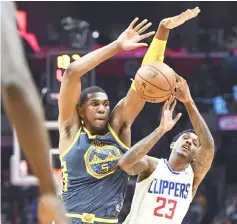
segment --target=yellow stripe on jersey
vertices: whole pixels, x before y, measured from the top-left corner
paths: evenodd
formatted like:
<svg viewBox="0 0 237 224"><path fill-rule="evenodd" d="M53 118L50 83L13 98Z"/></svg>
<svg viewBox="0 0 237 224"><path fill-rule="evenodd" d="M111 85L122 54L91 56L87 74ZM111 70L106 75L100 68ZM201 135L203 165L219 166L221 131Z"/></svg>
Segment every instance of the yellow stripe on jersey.
<svg viewBox="0 0 237 224"><path fill-rule="evenodd" d="M88 131L90 130L87 130L83 125L83 129L87 134L90 140L91 139L96 138L97 135L93 135Z"/></svg>
<svg viewBox="0 0 237 224"><path fill-rule="evenodd" d="M60 159L61 159L65 156L67 155L74 145L78 139L80 135L81 129L81 127L80 127L72 143L64 152L60 154Z"/></svg>
<svg viewBox="0 0 237 224"><path fill-rule="evenodd" d="M108 127L110 131L113 136L122 147L128 150L130 148L124 144L119 138L115 132L110 125L109 123Z"/></svg>
<svg viewBox="0 0 237 224"><path fill-rule="evenodd" d="M73 218L77 218L81 219L82 222L91 223L97 222L106 223L118 223L118 219L107 219L95 217L95 215L93 214L83 213L82 215L78 214L65 213L67 214L64 214L68 217Z"/></svg>

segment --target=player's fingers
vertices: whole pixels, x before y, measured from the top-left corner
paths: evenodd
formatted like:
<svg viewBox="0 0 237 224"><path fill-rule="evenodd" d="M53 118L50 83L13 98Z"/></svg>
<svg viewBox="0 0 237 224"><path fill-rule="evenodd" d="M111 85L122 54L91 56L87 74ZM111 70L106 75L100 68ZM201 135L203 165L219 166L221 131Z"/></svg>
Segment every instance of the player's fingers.
<svg viewBox="0 0 237 224"><path fill-rule="evenodd" d="M199 7L196 7L191 10L192 13L196 12L200 12L201 11Z"/></svg>
<svg viewBox="0 0 237 224"><path fill-rule="evenodd" d="M175 72L174 71L176 79L178 82L181 82L181 76L180 76Z"/></svg>
<svg viewBox="0 0 237 224"><path fill-rule="evenodd" d="M149 23L142 27L140 27L142 28L138 30L138 34L140 34L147 30L152 24L150 21Z"/></svg>
<svg viewBox="0 0 237 224"><path fill-rule="evenodd" d="M174 120L175 125L181 117L182 115L182 113L178 113Z"/></svg>
<svg viewBox="0 0 237 224"><path fill-rule="evenodd" d="M195 7L192 11L192 13L199 13L201 11L199 7Z"/></svg>
<svg viewBox="0 0 237 224"><path fill-rule="evenodd" d="M192 10L190 9L188 9L184 16L183 15L183 19L186 21L189 20L192 14Z"/></svg>
<svg viewBox="0 0 237 224"><path fill-rule="evenodd" d="M176 72L175 74L176 78L178 82L179 83L184 84L185 80L186 81L183 77L179 76Z"/></svg>
<svg viewBox="0 0 237 224"><path fill-rule="evenodd" d="M167 109L168 101L169 100L166 100L162 108L162 112L163 112Z"/></svg>
<svg viewBox="0 0 237 224"><path fill-rule="evenodd" d="M199 14L201 10L197 7L193 9L188 12L186 16L186 20L191 19L195 17Z"/></svg>
<svg viewBox="0 0 237 224"><path fill-rule="evenodd" d="M135 27L134 30L135 31L137 32L143 25L147 23L147 21L149 20L145 19Z"/></svg>
<svg viewBox="0 0 237 224"><path fill-rule="evenodd" d="M173 95L171 95L168 100L167 105L167 109L169 110L173 100Z"/></svg>
<svg viewBox="0 0 237 224"><path fill-rule="evenodd" d="M201 10L199 8L194 10L189 14L188 19L190 19L195 18L200 12Z"/></svg>
<svg viewBox="0 0 237 224"><path fill-rule="evenodd" d="M140 40L146 39L147 38L155 34L155 31L151 31L151 32L144 34L140 36Z"/></svg>
<svg viewBox="0 0 237 224"><path fill-rule="evenodd" d="M199 9L197 6L196 8L191 10L191 9L186 10L185 12L181 13L180 17L185 20L191 19L192 18L198 14L199 13Z"/></svg>
<svg viewBox="0 0 237 224"><path fill-rule="evenodd" d="M135 24L139 19L137 16L131 23L130 22L129 28L133 28Z"/></svg>
<svg viewBox="0 0 237 224"><path fill-rule="evenodd" d="M175 98L175 97L172 93L171 97L169 105L170 103L170 106L173 105Z"/></svg>
<svg viewBox="0 0 237 224"><path fill-rule="evenodd" d="M177 102L177 101L174 96L174 101L170 109L171 111L172 112L173 112L176 106Z"/></svg>
<svg viewBox="0 0 237 224"><path fill-rule="evenodd" d="M133 48L146 47L149 45L145 43L135 43L134 45L135 47Z"/></svg>
<svg viewBox="0 0 237 224"><path fill-rule="evenodd" d="M185 19L185 17L189 14L191 10L189 9L185 10L187 11L182 12L179 16L179 18Z"/></svg>

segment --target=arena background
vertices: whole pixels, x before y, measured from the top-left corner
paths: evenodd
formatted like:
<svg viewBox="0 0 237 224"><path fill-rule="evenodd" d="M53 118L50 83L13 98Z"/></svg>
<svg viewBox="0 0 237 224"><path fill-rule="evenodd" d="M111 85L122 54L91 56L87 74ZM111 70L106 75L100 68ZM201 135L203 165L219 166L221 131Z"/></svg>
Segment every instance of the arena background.
<svg viewBox="0 0 237 224"><path fill-rule="evenodd" d="M215 140L216 152L213 166L202 183L183 223L188 224L230 224L237 223L237 2L195 2L169 2L17 2L18 11L16 15L19 32L23 42L29 65L45 108L45 114L50 132L53 150L51 150L53 166L57 172L60 167L57 154L58 134L54 127L58 112L57 105L57 94L59 89L61 75L69 63L88 52L113 41L134 17L146 18L153 23L152 30L156 30L161 19L169 16L173 16L189 8L200 6L201 12L197 18L170 32L168 44L165 58L165 62L172 67L182 76L186 78L190 86L191 92L199 109L211 130ZM1 218L3 224L32 224L36 222L38 188L34 178L25 180L31 173L17 143L5 114L1 109ZM140 49L135 51L125 52L108 60L86 76L83 81L83 87L93 84L103 87L107 91L112 107L125 95L131 84L130 78L132 78L139 67L146 49ZM132 138L133 144L148 134L159 125L161 104L147 104L132 127ZM151 152L152 156L169 158L169 144L173 136L185 128L191 127L187 113L181 103L177 105L177 111L184 114L174 129L159 141ZM124 207L120 217L122 221L129 211L134 189L136 178L131 178Z"/></svg>

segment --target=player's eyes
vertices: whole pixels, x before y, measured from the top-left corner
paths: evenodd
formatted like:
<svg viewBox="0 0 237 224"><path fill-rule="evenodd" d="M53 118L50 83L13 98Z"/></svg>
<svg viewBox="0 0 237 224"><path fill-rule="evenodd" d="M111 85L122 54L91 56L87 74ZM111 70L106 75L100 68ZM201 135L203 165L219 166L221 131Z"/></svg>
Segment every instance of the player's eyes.
<svg viewBox="0 0 237 224"><path fill-rule="evenodd" d="M97 103L96 102L92 102L91 105L93 106L97 106Z"/></svg>

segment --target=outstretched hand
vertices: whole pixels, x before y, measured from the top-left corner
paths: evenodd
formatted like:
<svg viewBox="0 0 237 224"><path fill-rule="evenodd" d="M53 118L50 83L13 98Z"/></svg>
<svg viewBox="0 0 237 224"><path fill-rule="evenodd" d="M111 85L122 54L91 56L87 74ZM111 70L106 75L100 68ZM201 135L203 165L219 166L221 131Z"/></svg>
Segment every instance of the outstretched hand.
<svg viewBox="0 0 237 224"><path fill-rule="evenodd" d="M160 128L165 132L167 132L171 130L178 121L182 115L181 113L177 114L175 118L173 120L173 113L177 102L175 98L175 96L171 96L164 104L162 110L162 115L160 124L159 128Z"/></svg>
<svg viewBox="0 0 237 224"><path fill-rule="evenodd" d="M155 32L154 31L143 34L152 24L151 22L147 23L147 19L143 20L142 22L135 26L135 25L139 19L137 18L135 18L131 23L127 29L117 38L117 40L119 43L122 50L130 50L135 49L140 47L149 46L145 43L138 43L141 41L155 34Z"/></svg>
<svg viewBox="0 0 237 224"><path fill-rule="evenodd" d="M166 18L161 21L161 23L164 27L168 29L172 29L177 27L181 25L187 21L196 17L200 12L200 11L199 7L197 7L193 9L189 9L179 15L172 17Z"/></svg>
<svg viewBox="0 0 237 224"><path fill-rule="evenodd" d="M177 82L176 83L176 87L175 96L179 101L183 103L188 103L186 102L192 101L192 98L189 87L186 80L182 77L175 73Z"/></svg>

